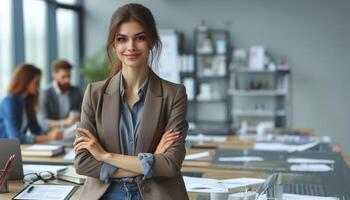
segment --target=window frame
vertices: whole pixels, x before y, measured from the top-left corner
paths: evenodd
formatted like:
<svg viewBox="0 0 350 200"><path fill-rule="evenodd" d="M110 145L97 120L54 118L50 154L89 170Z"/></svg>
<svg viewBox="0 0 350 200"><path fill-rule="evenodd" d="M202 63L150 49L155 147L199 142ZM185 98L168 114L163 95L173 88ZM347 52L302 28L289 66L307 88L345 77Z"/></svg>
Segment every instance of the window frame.
<svg viewBox="0 0 350 200"><path fill-rule="evenodd" d="M78 40L78 44L77 61L79 67L84 56L84 27L83 14L84 16L83 4L84 0L77 0L75 5L57 2L54 0L35 0L38 1L44 1L47 6L46 15L47 19L46 22L47 42L46 40L47 48L46 67L48 67L47 79L50 83L52 81L51 72L51 62L58 58L58 44L57 21L57 9L66 9L74 11L77 15L78 19L77 22L78 30L77 34L79 34ZM14 36L13 51L13 70L20 64L25 62L25 42L24 23L23 0L12 0L12 24L13 22L12 31ZM78 79L82 80L81 78Z"/></svg>

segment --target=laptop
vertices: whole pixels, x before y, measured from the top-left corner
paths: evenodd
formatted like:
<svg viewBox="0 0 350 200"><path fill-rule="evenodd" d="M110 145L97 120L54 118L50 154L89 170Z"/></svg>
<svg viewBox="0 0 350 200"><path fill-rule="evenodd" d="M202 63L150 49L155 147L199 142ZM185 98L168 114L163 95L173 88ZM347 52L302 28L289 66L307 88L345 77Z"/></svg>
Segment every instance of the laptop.
<svg viewBox="0 0 350 200"><path fill-rule="evenodd" d="M23 174L22 159L20 147L20 143L18 139L6 139L0 138L0 169L4 169L5 166L8 160L11 155L15 154L15 159L14 163L13 163L9 173L9 180L14 180L23 179Z"/></svg>
<svg viewBox="0 0 350 200"><path fill-rule="evenodd" d="M322 184L312 183L292 183L290 182L288 183L288 179L295 179L291 176L284 174L279 173L275 173L271 175L265 180L265 182L260 185L256 192L257 194L256 199L257 199L266 192L267 198L274 198L278 195L274 189L274 186L278 185L278 184L282 186L282 189L281 194L284 193L298 194L302 195L321 196L326 196L324 188ZM283 180L283 179L287 179L287 180Z"/></svg>
<svg viewBox="0 0 350 200"><path fill-rule="evenodd" d="M349 180L347 179L348 173L344 174L342 178L337 175L307 174L277 173L272 175L261 185L257 191L258 195L262 195L266 190L267 197L275 197L276 195L273 190L274 186L278 184L282 186L282 192L285 193L304 195L315 196L326 196L337 197L343 200L348 200L350 195L349 186Z"/></svg>

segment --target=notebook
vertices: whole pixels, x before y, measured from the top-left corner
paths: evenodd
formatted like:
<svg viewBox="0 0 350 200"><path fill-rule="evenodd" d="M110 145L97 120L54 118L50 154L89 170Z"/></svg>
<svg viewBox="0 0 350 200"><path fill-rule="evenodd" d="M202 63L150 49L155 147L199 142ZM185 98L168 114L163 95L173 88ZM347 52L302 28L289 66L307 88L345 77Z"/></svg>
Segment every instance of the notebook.
<svg viewBox="0 0 350 200"><path fill-rule="evenodd" d="M36 145L32 145L24 149L22 149L22 155L25 156L34 156L51 157L57 155L58 155L64 152L64 147L60 145L52 145L34 144Z"/></svg>

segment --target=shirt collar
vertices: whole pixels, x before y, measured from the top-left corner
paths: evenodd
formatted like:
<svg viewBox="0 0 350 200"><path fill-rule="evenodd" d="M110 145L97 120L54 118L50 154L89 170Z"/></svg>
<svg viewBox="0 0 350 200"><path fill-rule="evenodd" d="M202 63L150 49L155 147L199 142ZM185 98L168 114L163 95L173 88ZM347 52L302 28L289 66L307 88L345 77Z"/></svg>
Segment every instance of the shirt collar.
<svg viewBox="0 0 350 200"><path fill-rule="evenodd" d="M141 99L144 95L146 93L149 79L148 75L147 77L140 87L138 91L138 94ZM125 93L124 83L124 79L123 75L121 75L120 84L120 94L123 98Z"/></svg>

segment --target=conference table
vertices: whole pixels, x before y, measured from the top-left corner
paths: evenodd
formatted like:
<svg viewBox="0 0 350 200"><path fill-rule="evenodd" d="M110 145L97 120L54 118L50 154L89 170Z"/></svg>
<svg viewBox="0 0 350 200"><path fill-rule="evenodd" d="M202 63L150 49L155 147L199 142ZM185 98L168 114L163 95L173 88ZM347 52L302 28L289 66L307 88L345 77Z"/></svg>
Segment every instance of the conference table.
<svg viewBox="0 0 350 200"><path fill-rule="evenodd" d="M227 140L223 142L207 142L193 143L190 147L186 148L186 155L190 155L198 153L208 152L208 156L194 160L184 160L181 171L184 176L198 175L204 178L226 179L233 178L239 178L243 177L250 178L265 178L271 174L272 172L264 170L253 170L248 167L246 163L242 165L242 163L237 165L233 164L228 165L222 164L218 164L214 162L216 153L224 149L229 150L252 150L256 141L248 139L242 140L237 136L228 136ZM65 148L65 153L54 157L46 157L24 156L22 159L24 164L39 164L62 165L72 165L74 161L70 160L64 159L65 154L70 152L73 148ZM12 199L16 194L22 190L24 186L22 180L13 180L9 182L9 193L0 193L0 199ZM210 194L189 192L188 195L191 200L197 200L199 196L207 196ZM78 199L83 186L82 184L70 199ZM56 179L48 182L54 184L74 184L72 183ZM342 157L347 164L350 164L350 159L342 153ZM231 192L239 191L243 191L244 188L232 189ZM21 145L21 148L25 148L29 145ZM258 186L254 186L255 189Z"/></svg>

